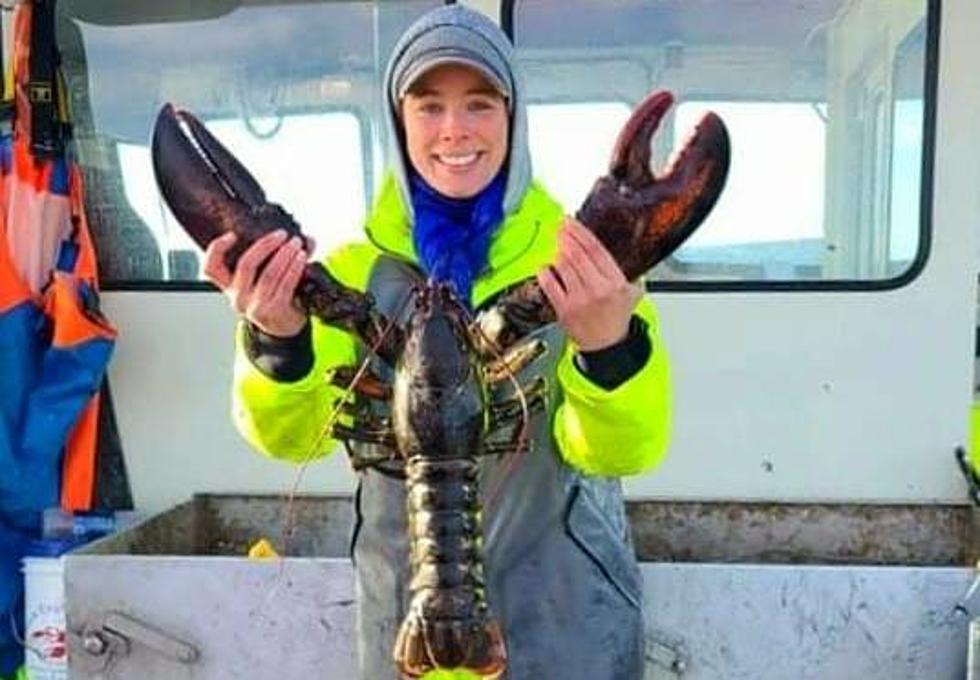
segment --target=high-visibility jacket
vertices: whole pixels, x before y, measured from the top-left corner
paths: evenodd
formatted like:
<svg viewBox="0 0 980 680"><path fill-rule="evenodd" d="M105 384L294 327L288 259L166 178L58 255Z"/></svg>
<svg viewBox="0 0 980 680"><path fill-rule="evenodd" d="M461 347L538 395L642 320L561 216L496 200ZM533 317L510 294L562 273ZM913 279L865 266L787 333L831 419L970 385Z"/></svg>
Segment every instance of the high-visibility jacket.
<svg viewBox="0 0 980 680"><path fill-rule="evenodd" d="M634 312L645 320L653 349L646 365L634 376L610 392L591 383L573 363L574 345L566 343L556 373L564 397L555 418L553 433L563 460L581 471L596 475L625 476L649 470L663 459L670 435L671 403L668 355L660 339L657 312L648 298L642 298ZM298 462L326 455L335 448L335 442L322 436L323 427L342 391L323 379L335 367L357 362L357 341L345 332L313 320L314 367L304 379L289 383L277 382L256 369L243 349L243 327L239 327L233 386L233 419L240 431L253 445L270 456ZM540 268L554 260L563 209L537 184L532 185L518 209L507 217L491 243L488 269L474 284L473 301L475 307L516 282L535 275ZM366 226L367 241L344 246L328 256L325 265L341 282L363 292L377 257L384 254L413 263L417 262L411 238L409 220L393 179L387 178Z"/></svg>
<svg viewBox="0 0 980 680"><path fill-rule="evenodd" d="M508 678L561 677L566 680L630 680L643 676L642 582L632 549L618 477L645 471L662 459L668 440L670 417L669 369L653 305L644 298L635 311L646 323L652 350L645 367L612 391L593 385L573 364L574 347L555 324L535 332L552 350L516 376L524 385L537 373L549 377L548 410L531 417L530 452L515 462L488 456L480 457L486 597L492 613L502 624L508 650ZM234 376L233 418L244 435L261 450L278 458L300 461L327 454L334 446L322 433L341 393L325 377L336 366L357 364L364 352L348 334L314 320L312 331L315 359L310 374L292 383L276 382L252 365L244 350L243 330L239 331ZM362 679L396 680L391 654L395 635L408 603L409 563L404 482L369 469L359 475L351 549L356 569L359 667ZM387 180L366 226L368 241L343 247L330 255L325 264L345 285L373 294L382 313L395 318L406 290L419 281L406 212L394 182ZM563 210L535 183L517 210L508 216L492 242L487 270L476 282L472 299L477 307L502 289L537 272L553 259ZM441 671L429 675L447 680L473 677L463 671ZM375 358L371 370L390 380L392 369ZM507 397L513 386L494 387L494 400ZM384 416L384 405L373 408Z"/></svg>

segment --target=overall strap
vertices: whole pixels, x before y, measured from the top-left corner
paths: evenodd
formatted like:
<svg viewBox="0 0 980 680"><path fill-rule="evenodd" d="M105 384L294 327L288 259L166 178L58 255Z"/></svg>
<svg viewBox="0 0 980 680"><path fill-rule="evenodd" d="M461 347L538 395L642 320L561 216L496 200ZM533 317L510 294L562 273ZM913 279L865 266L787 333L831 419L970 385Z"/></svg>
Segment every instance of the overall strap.
<svg viewBox="0 0 980 680"><path fill-rule="evenodd" d="M60 86L58 75L59 58L55 42L55 0L34 0L32 4L31 39L29 58L29 77L27 90L31 119L31 149L36 158L60 156L64 151L65 131L64 122L59 114L59 100L64 103L64 88Z"/></svg>

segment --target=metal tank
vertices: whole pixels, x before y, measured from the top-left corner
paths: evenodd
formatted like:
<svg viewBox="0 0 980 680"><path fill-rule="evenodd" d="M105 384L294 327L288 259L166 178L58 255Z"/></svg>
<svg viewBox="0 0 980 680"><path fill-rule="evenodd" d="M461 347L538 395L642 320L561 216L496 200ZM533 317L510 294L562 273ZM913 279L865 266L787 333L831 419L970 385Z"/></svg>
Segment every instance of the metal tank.
<svg viewBox="0 0 980 680"><path fill-rule="evenodd" d="M979 605L969 596L976 550L974 510L963 506L809 505L633 501L628 506L643 574L648 621L647 680L682 678L691 680L900 679L962 680L967 672L970 621ZM70 668L72 679L211 680L250 677L355 678L353 574L348 552L352 507L348 496L298 497L289 520L281 497L205 495L68 555L64 560ZM262 536L280 543L287 526L294 526L285 560L259 561L245 558L249 546Z"/></svg>

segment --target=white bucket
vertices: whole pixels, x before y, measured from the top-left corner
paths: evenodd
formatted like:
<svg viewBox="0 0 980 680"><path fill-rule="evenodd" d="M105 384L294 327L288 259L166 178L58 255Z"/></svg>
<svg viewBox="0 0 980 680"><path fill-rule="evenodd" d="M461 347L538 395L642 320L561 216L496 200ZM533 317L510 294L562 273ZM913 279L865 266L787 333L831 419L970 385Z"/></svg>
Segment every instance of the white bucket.
<svg viewBox="0 0 980 680"><path fill-rule="evenodd" d="M23 562L23 572L25 576L25 663L28 680L64 680L68 678L66 623L64 607L63 562L61 558L24 557Z"/></svg>

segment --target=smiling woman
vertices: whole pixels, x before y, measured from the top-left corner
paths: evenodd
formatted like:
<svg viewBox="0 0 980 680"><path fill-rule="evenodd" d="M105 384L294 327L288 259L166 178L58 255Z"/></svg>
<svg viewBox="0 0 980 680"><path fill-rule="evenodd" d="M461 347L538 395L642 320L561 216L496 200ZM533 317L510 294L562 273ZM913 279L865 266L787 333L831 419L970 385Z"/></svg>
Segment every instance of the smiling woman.
<svg viewBox="0 0 980 680"><path fill-rule="evenodd" d="M407 152L412 165L425 181L446 196L456 198L470 198L488 185L502 167L508 148L507 104L505 95L474 69L458 65L442 65L422 75L408 89L402 102L401 118L405 131Z"/></svg>
<svg viewBox="0 0 980 680"><path fill-rule="evenodd" d="M643 663L643 621L636 562L628 538L619 477L648 471L662 458L668 438L670 415L669 367L653 305L632 285L597 236L569 216L531 176L524 87L508 39L488 17L458 4L425 14L407 30L392 52L382 96L393 146L388 175L365 225L367 240L333 251L323 264L346 285L369 294L383 316L401 321L405 334L398 356L375 356L332 318L309 318L292 303L305 266L299 243L281 248L285 235L266 235L249 246L230 273L224 259L231 242L219 237L208 246L205 270L240 314L232 413L241 432L253 445L275 457L303 461L332 450L322 433L329 414L345 396L339 383L323 378L358 365L389 385L392 398L354 403L353 426L326 430L347 442L358 476L354 556L359 613L358 643L361 678L425 677L430 670L462 667L488 678L560 677L569 680L639 679ZM533 340L554 350L526 366L505 372L517 384L536 384L549 394L544 412L528 413L515 431L490 413L501 397L520 409L510 381L477 384L483 364L470 316L515 284L536 282L558 321L536 331ZM458 383L440 378L443 367L472 381ZM523 348L511 339L499 348L509 358ZM523 438L533 442L533 455L523 454Z"/></svg>
<svg viewBox="0 0 980 680"><path fill-rule="evenodd" d="M485 265L492 234L503 216L501 201L506 176L501 171L508 151L509 129L507 105L509 90L500 78L487 74L485 68L459 62L442 65L404 77L398 89L405 91L398 104L405 152L411 164L408 177L415 217L412 233L415 249L429 274L435 278L452 280L464 300L469 299L474 279Z"/></svg>

